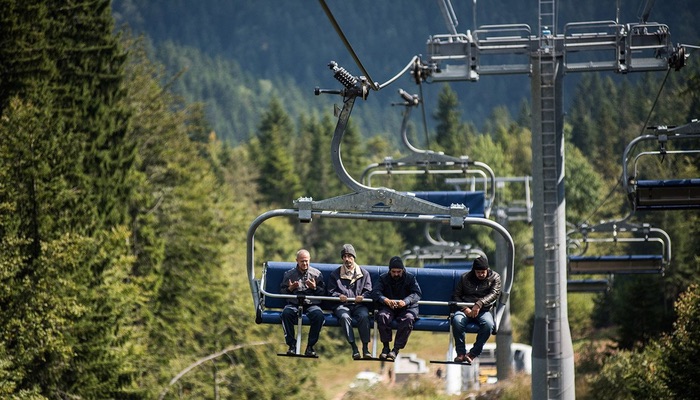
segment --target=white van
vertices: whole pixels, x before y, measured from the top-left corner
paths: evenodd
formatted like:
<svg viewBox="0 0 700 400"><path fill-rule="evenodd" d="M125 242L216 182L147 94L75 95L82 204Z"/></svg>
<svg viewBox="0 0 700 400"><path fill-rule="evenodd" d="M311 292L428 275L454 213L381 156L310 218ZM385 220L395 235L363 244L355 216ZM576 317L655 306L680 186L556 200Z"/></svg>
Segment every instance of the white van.
<svg viewBox="0 0 700 400"><path fill-rule="evenodd" d="M485 344L482 352L479 358L479 378L481 383L495 383L497 380L496 357L496 343L489 342ZM511 362L514 373L522 373L531 374L532 369L532 364L531 360L532 354L532 346L520 343L511 343Z"/></svg>

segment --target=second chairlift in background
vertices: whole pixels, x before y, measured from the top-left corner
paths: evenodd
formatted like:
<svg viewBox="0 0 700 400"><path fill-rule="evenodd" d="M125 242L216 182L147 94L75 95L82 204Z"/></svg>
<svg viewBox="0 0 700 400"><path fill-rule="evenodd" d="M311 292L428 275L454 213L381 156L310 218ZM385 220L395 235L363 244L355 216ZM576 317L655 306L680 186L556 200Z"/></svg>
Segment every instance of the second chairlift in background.
<svg viewBox="0 0 700 400"><path fill-rule="evenodd" d="M623 154L623 184L633 210L659 210L700 209L700 180L697 169L693 169L694 177L683 176L684 172L672 167L670 159L677 160L681 157L693 156L695 160L680 160L695 168L700 168L700 163L697 159L700 149L700 121L694 120L688 124L671 128L663 126L654 128L654 134L643 135L636 138L629 143ZM637 146L641 143L655 141L659 144L657 150L637 151ZM657 161L656 165L645 164L646 170L642 170L641 160ZM678 143L678 146L671 148L671 143ZM654 167L659 170L653 172Z"/></svg>
<svg viewBox="0 0 700 400"><path fill-rule="evenodd" d="M568 271L570 275L603 275L612 276L616 274L663 274L665 268L670 265L671 255L671 244L669 235L661 229L652 227L648 224L632 224L623 220L604 223L591 226L583 224L568 233L569 241L575 245L569 248L568 265ZM609 284L606 280L597 279L569 280L569 291L576 292L582 292L606 290Z"/></svg>
<svg viewBox="0 0 700 400"><path fill-rule="evenodd" d="M417 95L412 95L400 89L399 93L404 101L397 104L405 106L401 128L401 134L402 142L411 153L403 158L395 159L387 155L383 162L370 164L363 172L361 180L366 186L372 186L372 177L376 175L459 175L477 177L482 184L479 191L476 186L477 178L473 182L471 191L438 191L416 192L416 196L423 199L441 204L447 204L451 202L464 204L469 208L472 215L481 214L488 218L495 198L496 180L493 170L485 163L473 160L468 156L452 157L443 153L418 148L410 143L407 133L408 122L412 108L422 103Z"/></svg>

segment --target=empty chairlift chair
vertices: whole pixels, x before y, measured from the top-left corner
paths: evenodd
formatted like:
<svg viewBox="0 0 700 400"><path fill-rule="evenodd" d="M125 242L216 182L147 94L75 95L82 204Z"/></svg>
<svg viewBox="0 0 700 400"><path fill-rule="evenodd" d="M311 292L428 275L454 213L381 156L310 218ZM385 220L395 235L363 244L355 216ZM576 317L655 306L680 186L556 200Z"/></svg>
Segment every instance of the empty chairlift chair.
<svg viewBox="0 0 700 400"><path fill-rule="evenodd" d="M669 265L671 257L671 245L670 238L666 232L660 229L652 227L648 224L635 225L623 222L611 222L594 226L582 225L578 231L585 246L582 253L568 256L568 268L569 274L607 274L630 274L663 273L665 268ZM596 246L595 252L600 253L592 256L586 254L591 248L592 244ZM604 251L604 255L598 255Z"/></svg>
<svg viewBox="0 0 700 400"><path fill-rule="evenodd" d="M682 176L683 172L676 167L676 161L683 162L682 157L692 157L696 159L695 165L698 165L697 158L700 153L700 122L694 121L688 124L673 128L657 127L654 134L640 136L634 139L626 148L623 157L623 183L633 210L662 210L695 209L700 208L700 176ZM658 145L656 149L639 149L644 142Z"/></svg>

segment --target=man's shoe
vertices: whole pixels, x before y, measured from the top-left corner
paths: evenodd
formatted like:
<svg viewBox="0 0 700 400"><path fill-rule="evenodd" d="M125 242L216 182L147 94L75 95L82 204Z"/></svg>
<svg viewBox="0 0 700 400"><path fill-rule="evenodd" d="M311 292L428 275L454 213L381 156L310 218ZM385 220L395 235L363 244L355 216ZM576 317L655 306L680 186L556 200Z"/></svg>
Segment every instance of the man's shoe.
<svg viewBox="0 0 700 400"><path fill-rule="evenodd" d="M467 362L467 355L465 354L460 354L455 357L454 362L458 363L462 363Z"/></svg>
<svg viewBox="0 0 700 400"><path fill-rule="evenodd" d="M308 357L316 357L317 355L317 354L314 350L312 346L308 346L306 349L305 353L304 355Z"/></svg>
<svg viewBox="0 0 700 400"><path fill-rule="evenodd" d="M296 353L296 346L294 345L290 345L286 353L288 355L295 355Z"/></svg>
<svg viewBox="0 0 700 400"><path fill-rule="evenodd" d="M386 360L389 361L394 361L396 357L396 353L392 350L386 356Z"/></svg>
<svg viewBox="0 0 700 400"><path fill-rule="evenodd" d="M388 356L388 352L389 353L387 349L383 349L379 356L380 361L381 360L386 360Z"/></svg>
<svg viewBox="0 0 700 400"><path fill-rule="evenodd" d="M372 358L372 354L369 350L365 349L363 351L363 358L366 359L370 359Z"/></svg>
<svg viewBox="0 0 700 400"><path fill-rule="evenodd" d="M355 360L357 360L361 359L361 355L358 348L354 342L352 343L351 344L352 354L352 358Z"/></svg>

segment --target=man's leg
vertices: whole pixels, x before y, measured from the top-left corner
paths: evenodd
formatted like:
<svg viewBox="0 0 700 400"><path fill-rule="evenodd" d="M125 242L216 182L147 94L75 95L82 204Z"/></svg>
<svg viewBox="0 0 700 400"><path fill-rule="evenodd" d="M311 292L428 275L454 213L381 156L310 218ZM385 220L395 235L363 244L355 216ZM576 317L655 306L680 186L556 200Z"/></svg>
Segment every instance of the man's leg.
<svg viewBox="0 0 700 400"><path fill-rule="evenodd" d="M379 356L380 359L386 359L388 354L390 351L389 345L392 340L392 332L391 323L394 317L393 312L387 308L383 308L376 313L377 323L377 327L383 347L381 352Z"/></svg>
<svg viewBox="0 0 700 400"><path fill-rule="evenodd" d="M455 313L453 317L451 322L452 326L452 332L455 343L455 348L458 355L462 355L466 354L465 336L467 321L468 321L466 315L460 311Z"/></svg>
<svg viewBox="0 0 700 400"><path fill-rule="evenodd" d="M477 356L481 354L484 345L490 336L495 324L492 313L488 311L482 311L477 318L479 323L479 330L476 336L476 340L473 346L470 350L470 354Z"/></svg>
<svg viewBox="0 0 700 400"><path fill-rule="evenodd" d="M366 306L356 306L353 312L353 316L357 321L358 331L362 342L365 344L369 343L370 339L370 323L369 312Z"/></svg>
<svg viewBox="0 0 700 400"><path fill-rule="evenodd" d="M397 352L405 347L407 343L409 337L413 329L415 318L413 314L405 310L395 317L398 323L398 327L395 340L394 349Z"/></svg>
<svg viewBox="0 0 700 400"><path fill-rule="evenodd" d="M313 305L308 307L305 311L310 321L310 329L309 334L308 343L307 347L313 347L318 341L321 329L325 321L324 315L320 307L316 305Z"/></svg>
<svg viewBox="0 0 700 400"><path fill-rule="evenodd" d="M352 319L349 308L343 305L336 307L334 314L338 318L340 326L344 335L349 343L354 343L355 339L353 330L352 325Z"/></svg>
<svg viewBox="0 0 700 400"><path fill-rule="evenodd" d="M370 321L369 312L366 306L362 305L358 305L354 307L353 313L353 317L357 322L358 331L362 342L362 354L364 358L371 358L371 352L369 351L370 333Z"/></svg>
<svg viewBox="0 0 700 400"><path fill-rule="evenodd" d="M293 327L298 323L297 311L297 307L293 305L286 305L282 312L281 317L282 325L286 344L291 348L296 346L295 328Z"/></svg>
<svg viewBox="0 0 700 400"><path fill-rule="evenodd" d="M391 323L393 319L393 313L389 309L383 308L377 314L377 325L380 336L380 341L383 343L390 343L392 340L392 332Z"/></svg>

